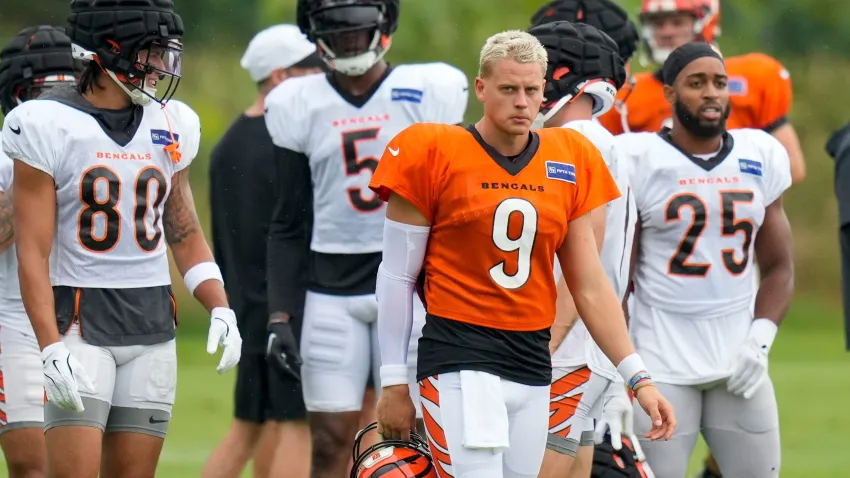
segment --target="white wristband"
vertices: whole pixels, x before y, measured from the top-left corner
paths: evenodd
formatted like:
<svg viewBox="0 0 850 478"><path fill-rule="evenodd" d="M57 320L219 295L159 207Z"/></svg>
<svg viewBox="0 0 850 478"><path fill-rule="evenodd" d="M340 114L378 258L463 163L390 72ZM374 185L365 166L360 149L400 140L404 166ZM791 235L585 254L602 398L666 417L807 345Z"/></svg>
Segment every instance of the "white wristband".
<svg viewBox="0 0 850 478"><path fill-rule="evenodd" d="M195 289L202 283L208 280L217 280L223 284L224 282L220 269L215 262L202 262L192 267L183 277L185 284L190 294L194 296Z"/></svg>
<svg viewBox="0 0 850 478"><path fill-rule="evenodd" d="M384 365L380 367L380 372L381 388L398 385L408 385L408 369L407 365Z"/></svg>
<svg viewBox="0 0 850 478"><path fill-rule="evenodd" d="M637 374L643 371L645 372L646 368L641 358L637 353L633 353L621 361L617 366L617 370L624 381L628 385L631 379Z"/></svg>
<svg viewBox="0 0 850 478"><path fill-rule="evenodd" d="M769 352L775 339L778 329L776 323L769 319L765 318L754 319L749 330L749 337L753 339L760 347L764 348L766 352Z"/></svg>

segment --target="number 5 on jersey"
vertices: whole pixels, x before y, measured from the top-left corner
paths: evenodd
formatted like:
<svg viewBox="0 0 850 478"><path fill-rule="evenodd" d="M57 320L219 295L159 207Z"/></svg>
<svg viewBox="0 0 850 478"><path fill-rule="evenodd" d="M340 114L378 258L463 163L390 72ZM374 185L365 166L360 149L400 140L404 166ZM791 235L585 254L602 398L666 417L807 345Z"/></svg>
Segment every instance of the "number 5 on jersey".
<svg viewBox="0 0 850 478"><path fill-rule="evenodd" d="M665 220L668 222L681 220L681 210L686 207L692 210L693 218L676 251L669 261L668 271L670 275L701 277L706 275L711 267L712 263L693 263L689 261L702 234L707 225L708 207L703 199L690 193L684 193L673 197L668 203L665 212ZM754 195L752 191L722 191L719 193L721 204L721 236L728 237L743 233L743 242L741 246L741 260L736 260L736 249L726 249L719 251L725 267L730 274L737 275L745 271L750 259L750 248L755 230L753 222L745 219L736 220L735 206L740 203L752 203Z"/></svg>
<svg viewBox="0 0 850 478"><path fill-rule="evenodd" d="M119 208L122 185L121 179L113 170L105 166L96 166L87 170L83 175L80 182L80 199L83 205L78 218L78 238L81 245L89 251L101 253L110 251L118 244L122 231L122 218ZM158 247L162 234L160 222L167 190L167 181L162 171L150 165L138 172L134 187L135 204L133 209L134 221L134 234L136 243L143 252L153 252ZM149 234L146 218L149 207L153 209L154 216L153 225L153 235ZM152 181L156 184L152 202L148 192Z"/></svg>
<svg viewBox="0 0 850 478"><path fill-rule="evenodd" d="M531 258L537 232L538 218L537 210L529 201L519 198L508 198L499 204L494 213L492 236L493 242L498 249L506 253L517 252L516 265L516 273L508 274L505 260L490 268L489 273L491 277L499 286L509 290L518 289L527 283L531 273ZM515 238L510 237L509 232L510 219L515 212L520 216L522 227L520 234Z"/></svg>
<svg viewBox="0 0 850 478"><path fill-rule="evenodd" d="M377 139L381 128L368 128L366 129L349 131L342 133L342 145L346 176L356 176L366 169L374 174L379 163L378 158L371 156L358 158L357 143L361 141L372 141ZM370 199L364 199L362 188L348 188L347 193L349 202L357 212L369 212L377 210L383 206L383 202L376 194Z"/></svg>

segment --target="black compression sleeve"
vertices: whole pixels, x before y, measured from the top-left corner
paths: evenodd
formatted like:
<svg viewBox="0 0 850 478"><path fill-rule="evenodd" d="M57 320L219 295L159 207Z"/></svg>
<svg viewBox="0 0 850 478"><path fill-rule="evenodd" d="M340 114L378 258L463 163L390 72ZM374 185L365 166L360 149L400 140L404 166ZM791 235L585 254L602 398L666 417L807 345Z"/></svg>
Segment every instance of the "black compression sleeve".
<svg viewBox="0 0 850 478"><path fill-rule="evenodd" d="M303 311L306 288L306 271L312 225L313 206L312 201L312 188L309 161L304 154L281 148L276 148L277 177L276 182L278 197L269 229L267 252L267 274L269 313L284 312L293 317L300 317Z"/></svg>

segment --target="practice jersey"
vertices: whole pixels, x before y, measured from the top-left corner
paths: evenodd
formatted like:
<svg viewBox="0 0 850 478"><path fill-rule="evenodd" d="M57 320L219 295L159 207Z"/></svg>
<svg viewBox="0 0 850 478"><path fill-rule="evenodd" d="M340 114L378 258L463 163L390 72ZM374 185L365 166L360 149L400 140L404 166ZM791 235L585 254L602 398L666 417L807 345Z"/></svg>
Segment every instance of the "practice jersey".
<svg viewBox="0 0 850 478"><path fill-rule="evenodd" d="M4 252L0 253L0 327L10 328L19 332L32 335L32 327L27 317L21 297L15 244L13 243ZM13 176L13 160L0 151L0 192L8 195L11 191ZM0 144L2 144L2 134L0 134Z"/></svg>
<svg viewBox="0 0 850 478"><path fill-rule="evenodd" d="M770 132L786 123L792 102L792 87L789 73L780 62L759 52L725 59L731 108L727 124L728 129L749 128L760 129ZM672 106L664 99L662 82L656 73L645 72L634 75L634 84L625 86L618 91L617 100L622 106L613 108L600 118L601 123L615 135L627 132L658 132L665 126L672 126Z"/></svg>
<svg viewBox="0 0 850 478"><path fill-rule="evenodd" d="M367 188L387 143L397 134L412 123L425 122L456 124L462 122L467 103L468 83L464 72L444 63L397 65L388 71L368 97L353 98L337 86L331 75L313 75L289 79L275 88L266 99L266 123L274 143L280 147L306 155L309 161L313 185L313 224L311 250L331 254L358 254L381 252L385 204Z"/></svg>
<svg viewBox="0 0 850 478"><path fill-rule="evenodd" d="M51 176L55 182L57 203L55 232L50 259L50 276L53 285L87 288L118 289L163 286L171 283L163 226L163 212L171 187L172 175L188 167L197 154L200 138L199 117L184 103L172 99L164 109L156 102L144 107L138 128L128 143L121 145L110 137L91 114L58 100L40 99L20 104L6 117L3 132L3 149L9 156ZM173 142L179 143L180 161L174 162L165 148Z"/></svg>
<svg viewBox="0 0 850 478"><path fill-rule="evenodd" d="M749 308L756 285L753 279L754 242L768 206L778 199L791 184L789 161L786 149L774 138L761 130L741 129L725 133L722 149L712 157L704 159L687 154L670 142L667 130L661 133L632 133L617 137L620 148L630 159L632 172L631 179L640 221L640 247L635 274L636 298L651 307L688 317L728 315Z"/></svg>
<svg viewBox="0 0 850 478"><path fill-rule="evenodd" d="M618 297L622 299L625 293L629 270L629 258L636 220L635 202L629 184L628 161L619 152L613 136L595 120L581 120L567 123L563 127L578 131L590 140L600 152L622 196L607 203L605 214L605 234L600 258L606 274ZM556 367L570 367L582 365L591 362L587 350L592 340L583 322L580 318L552 357L552 365ZM560 268L556 269L556 280L561 279Z"/></svg>
<svg viewBox="0 0 850 478"><path fill-rule="evenodd" d="M533 331L550 327L554 318L556 290L553 278L553 258L564 241L570 221L619 196L619 192L596 148L582 135L571 129L545 129L536 132L528 149L512 162L481 141L474 128L431 124L418 124L407 128L389 144L370 186L385 200L391 190L416 206L432 224L425 262L424 296L429 314L500 330Z"/></svg>

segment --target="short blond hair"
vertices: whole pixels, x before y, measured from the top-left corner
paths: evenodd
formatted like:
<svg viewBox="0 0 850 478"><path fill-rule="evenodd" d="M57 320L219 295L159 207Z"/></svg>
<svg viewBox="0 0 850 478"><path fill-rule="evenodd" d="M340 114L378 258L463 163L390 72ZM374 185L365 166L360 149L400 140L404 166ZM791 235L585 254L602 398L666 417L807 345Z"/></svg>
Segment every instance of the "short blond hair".
<svg viewBox="0 0 850 478"><path fill-rule="evenodd" d="M546 50L537 38L526 32L519 30L508 30L494 35L488 38L480 53L478 77L483 77L490 74L495 63L502 59L509 59L523 64L530 63L538 63L545 77L548 64L548 56Z"/></svg>

